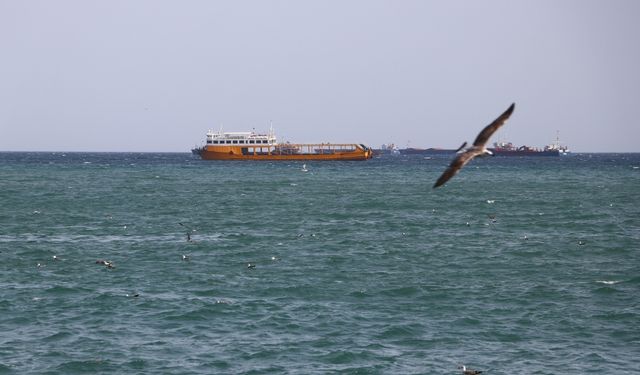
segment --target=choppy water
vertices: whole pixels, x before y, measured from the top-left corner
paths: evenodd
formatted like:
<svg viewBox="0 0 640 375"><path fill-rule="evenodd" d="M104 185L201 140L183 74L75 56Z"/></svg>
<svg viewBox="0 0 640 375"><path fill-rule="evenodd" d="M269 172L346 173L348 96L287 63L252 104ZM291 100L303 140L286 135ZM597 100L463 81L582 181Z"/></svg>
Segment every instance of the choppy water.
<svg viewBox="0 0 640 375"><path fill-rule="evenodd" d="M301 172L301 163L199 161L186 154L0 153L0 374L239 374L317 374L332 373L387 374L455 374L460 363L493 374L606 374L639 373L640 340L640 154L585 154L559 158L492 158L474 161L442 189L430 188L450 160L446 158L388 157L362 162L307 163L308 173ZM114 261L114 270L94 262L99 258Z"/></svg>

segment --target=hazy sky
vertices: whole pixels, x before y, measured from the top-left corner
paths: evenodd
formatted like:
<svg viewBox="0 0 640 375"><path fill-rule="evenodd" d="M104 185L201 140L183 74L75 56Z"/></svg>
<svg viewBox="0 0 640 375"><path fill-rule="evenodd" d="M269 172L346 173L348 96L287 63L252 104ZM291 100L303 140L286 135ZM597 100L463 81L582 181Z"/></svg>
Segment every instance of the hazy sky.
<svg viewBox="0 0 640 375"><path fill-rule="evenodd" d="M465 140L473 141L478 131L516 101L514 116L492 140L507 139L519 145L543 146L556 138L556 130L573 151L640 151L640 0L561 0L415 1L403 0L269 1L47 0L0 0L0 151L186 151L203 141L206 130L223 126L226 131L267 130L271 120L280 139L295 142L359 142L376 147L393 141L398 146L455 148Z"/></svg>

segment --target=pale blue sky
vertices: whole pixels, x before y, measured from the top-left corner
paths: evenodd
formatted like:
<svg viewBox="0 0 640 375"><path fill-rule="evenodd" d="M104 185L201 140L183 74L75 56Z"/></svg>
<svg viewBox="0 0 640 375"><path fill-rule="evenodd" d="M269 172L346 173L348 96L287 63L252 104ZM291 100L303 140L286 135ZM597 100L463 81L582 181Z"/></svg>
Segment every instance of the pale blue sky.
<svg viewBox="0 0 640 375"><path fill-rule="evenodd" d="M506 139L520 145L544 146L559 136L575 151L640 151L640 72L640 1L559 0L417 1L180 1L0 0L0 151L186 151L203 141L206 130L223 126L227 131L267 130L271 120L279 138L295 142L359 142L376 147L393 141L399 146L456 148L465 140L472 141L479 130L515 101L514 116L492 140Z"/></svg>

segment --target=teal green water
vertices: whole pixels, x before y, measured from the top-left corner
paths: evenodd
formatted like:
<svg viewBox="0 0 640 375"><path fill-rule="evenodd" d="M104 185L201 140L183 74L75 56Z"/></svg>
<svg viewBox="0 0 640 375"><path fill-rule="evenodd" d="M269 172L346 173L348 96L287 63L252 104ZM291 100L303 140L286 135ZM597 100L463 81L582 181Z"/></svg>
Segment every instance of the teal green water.
<svg viewBox="0 0 640 375"><path fill-rule="evenodd" d="M380 374L457 374L462 363L490 374L619 374L640 373L636 361L640 354L640 154L583 154L560 158L491 158L474 161L440 190L430 188L449 162L449 158L385 157L364 162L307 163L308 172L301 172L302 163L234 162L200 161L187 154L0 153L0 374L314 374L337 373ZM115 269L95 263L99 259L111 260Z"/></svg>

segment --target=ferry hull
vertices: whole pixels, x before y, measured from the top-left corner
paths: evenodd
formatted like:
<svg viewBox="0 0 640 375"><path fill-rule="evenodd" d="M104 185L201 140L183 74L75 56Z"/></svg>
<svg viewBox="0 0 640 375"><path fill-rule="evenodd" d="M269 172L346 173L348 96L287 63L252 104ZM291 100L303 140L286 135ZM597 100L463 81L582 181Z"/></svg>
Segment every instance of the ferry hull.
<svg viewBox="0 0 640 375"><path fill-rule="evenodd" d="M360 161L372 158L372 150L368 148L364 148L358 147L350 151L317 150L314 152L300 152L296 153L286 152L279 152L275 150L271 150L263 152L250 152L247 148L239 147L214 147L204 146L199 153L200 157L204 160L298 160L305 161L309 160L328 161Z"/></svg>

